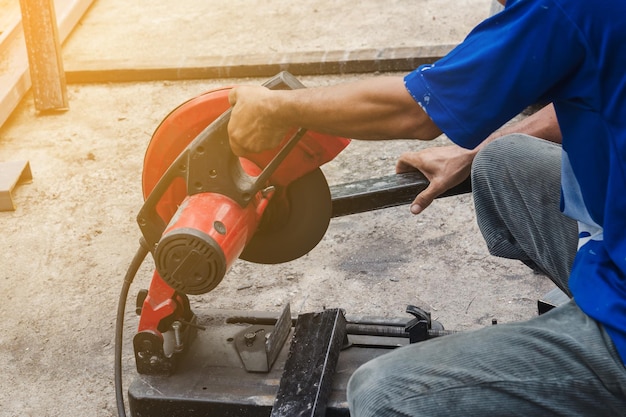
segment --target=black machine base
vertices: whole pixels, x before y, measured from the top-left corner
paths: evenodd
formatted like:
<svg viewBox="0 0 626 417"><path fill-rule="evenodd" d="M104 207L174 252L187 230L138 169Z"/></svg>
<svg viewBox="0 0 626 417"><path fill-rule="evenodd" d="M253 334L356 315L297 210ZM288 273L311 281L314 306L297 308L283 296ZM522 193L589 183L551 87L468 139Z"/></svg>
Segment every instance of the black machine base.
<svg viewBox="0 0 626 417"><path fill-rule="evenodd" d="M349 378L360 365L398 347L455 332L444 330L440 323L430 320L430 313L413 306L408 306L406 311L410 316L394 318L344 316L344 312L338 309L306 314L293 318L287 306L281 313L213 310L198 315L196 338L185 350L171 376L138 375L129 387L128 396L132 417L288 417L292 415L316 417L349 417L346 399L346 389ZM567 302L567 297L556 289L545 295L539 302L539 314ZM285 410L314 402L311 409L300 409L295 415Z"/></svg>
<svg viewBox="0 0 626 417"><path fill-rule="evenodd" d="M320 374L329 374L328 391L324 399L323 409L299 415L336 417L349 415L345 393L347 382L354 371L362 364L392 349L409 343L409 335L405 327L413 321L412 317L392 319L364 317L348 317L343 320L343 312L325 310L327 324L321 323L318 330L311 330L319 313L306 317L301 316L292 320L296 328L291 327L283 346L278 348L276 359L268 372L248 372L237 348L237 340L244 335L249 341L252 337L249 328L265 339L273 330L279 315L262 312L215 311L199 316L198 324L204 327L182 357L172 376L138 375L129 388L128 395L132 417L180 417L200 416L207 417L260 417L289 415L273 409L275 404L289 402L281 394L286 385L286 396L299 394L290 393L288 389L299 381L289 381L293 376L283 374L284 369L293 367L294 361L301 361L304 367L311 362L311 358L299 358L289 349L294 340L309 347L304 352L324 351L324 339L330 340L328 352L335 348L337 355L335 368L322 370ZM306 327L299 331L299 322ZM308 400L304 392L302 401ZM295 397L295 403L299 402L299 397Z"/></svg>

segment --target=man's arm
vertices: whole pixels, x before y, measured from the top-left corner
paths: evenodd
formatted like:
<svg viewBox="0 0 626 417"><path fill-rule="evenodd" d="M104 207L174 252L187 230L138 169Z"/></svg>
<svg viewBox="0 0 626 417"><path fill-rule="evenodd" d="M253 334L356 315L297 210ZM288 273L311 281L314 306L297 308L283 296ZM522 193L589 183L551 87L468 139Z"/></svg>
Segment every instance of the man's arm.
<svg viewBox="0 0 626 417"><path fill-rule="evenodd" d="M406 90L403 77L375 77L364 80L327 87L287 90L270 90L263 87L238 87L230 91L229 100L233 107L229 124L228 131L233 151L239 155L248 152L257 152L277 146L290 128L301 127L319 132L358 139L415 139L432 140L442 133Z"/></svg>
<svg viewBox="0 0 626 417"><path fill-rule="evenodd" d="M465 149L456 145L441 147L434 147L415 152L407 152L401 155L396 166L396 172L401 173L415 170L419 170L427 177L430 182L429 186L416 197L410 209L413 214L418 214L431 204L434 199L442 193L464 181L470 174L472 162L478 151L488 143L498 138L509 134L518 133L525 134L558 143L561 143L561 134L553 105L550 104L528 117L518 122L506 125L492 134L476 148L471 150Z"/></svg>
<svg viewBox="0 0 626 417"><path fill-rule="evenodd" d="M509 134L518 133L525 134L557 143L561 143L562 138L555 111L553 104L549 104L544 107L533 114L515 123L506 125L495 132L480 145L483 146L487 143L498 138Z"/></svg>

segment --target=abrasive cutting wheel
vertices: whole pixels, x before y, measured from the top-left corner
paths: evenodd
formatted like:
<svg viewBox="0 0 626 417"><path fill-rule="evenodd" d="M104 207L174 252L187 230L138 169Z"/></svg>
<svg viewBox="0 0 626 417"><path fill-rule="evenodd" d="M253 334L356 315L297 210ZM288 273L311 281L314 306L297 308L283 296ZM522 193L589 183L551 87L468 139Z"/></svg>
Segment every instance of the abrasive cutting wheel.
<svg viewBox="0 0 626 417"><path fill-rule="evenodd" d="M319 166L333 158L349 143L347 139L324 135L307 131L270 177L268 183L272 188L273 195L254 234L240 255L241 259L259 263L271 264L289 261L304 255L316 246L325 234L331 217L332 205L328 184ZM145 155L142 180L144 198L147 199L166 172L191 142L209 125L223 115L229 109L228 96L230 87L210 91L184 103L171 112L161 123L153 134ZM183 200L189 195L184 178L175 178L156 204L156 211L165 224L171 221ZM277 149L240 158L239 161L245 172L252 177L258 175L270 162L286 141L288 136Z"/></svg>

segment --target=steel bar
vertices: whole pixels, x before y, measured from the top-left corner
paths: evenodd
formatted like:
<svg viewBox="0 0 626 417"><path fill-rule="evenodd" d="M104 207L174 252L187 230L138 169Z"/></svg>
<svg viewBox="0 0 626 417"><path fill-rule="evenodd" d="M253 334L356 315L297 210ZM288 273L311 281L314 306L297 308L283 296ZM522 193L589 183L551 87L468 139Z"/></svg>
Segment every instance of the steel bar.
<svg viewBox="0 0 626 417"><path fill-rule="evenodd" d="M330 188L333 208L332 217L337 217L407 204L411 203L416 196L428 186L429 182L421 172L416 171L401 174L397 174L385 177L365 180L332 186ZM471 187L469 179L439 196L444 197L471 192Z"/></svg>
<svg viewBox="0 0 626 417"><path fill-rule="evenodd" d="M340 309L332 309L317 313L310 313L299 316L291 343L288 357L286 361L277 396L272 409L271 417L324 417L331 390L332 379L339 356L340 351L346 337L346 323L343 313Z"/></svg>

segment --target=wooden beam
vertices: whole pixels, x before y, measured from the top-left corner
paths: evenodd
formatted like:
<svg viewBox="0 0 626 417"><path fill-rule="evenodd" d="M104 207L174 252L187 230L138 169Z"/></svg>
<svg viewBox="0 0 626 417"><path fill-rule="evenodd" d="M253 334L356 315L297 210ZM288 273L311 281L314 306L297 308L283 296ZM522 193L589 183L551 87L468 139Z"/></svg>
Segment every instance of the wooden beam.
<svg viewBox="0 0 626 417"><path fill-rule="evenodd" d="M16 22L0 35L0 61L7 65L0 73L0 126L3 125L29 89L31 85L26 48L21 22L18 17ZM61 43L64 41L94 0L55 0L59 39Z"/></svg>
<svg viewBox="0 0 626 417"><path fill-rule="evenodd" d="M68 106L67 91L60 44L59 40L56 15L53 0L19 0L22 14L22 22L28 58L35 108L39 111L66 110Z"/></svg>
<svg viewBox="0 0 626 417"><path fill-rule="evenodd" d="M173 66L167 58L156 60L124 61L110 60L76 61L66 64L66 78L68 83L137 82L142 81L253 77L270 77L285 69L295 75L320 75L335 74L410 71L425 63L431 63L446 55L455 45L444 44L428 46L342 51L306 52L266 55L187 57L183 65Z"/></svg>
<svg viewBox="0 0 626 417"><path fill-rule="evenodd" d="M21 20L17 20L7 31L3 32L0 42L0 62L8 63L6 70L0 72L0 125L4 123L17 105L30 86L30 77L27 71L28 67L21 26Z"/></svg>
<svg viewBox="0 0 626 417"><path fill-rule="evenodd" d="M24 183L28 183L32 182L32 175L29 163L28 161L13 161L11 162L0 162L0 211L11 211L16 209L16 207L12 196L12 192L16 185Z"/></svg>

